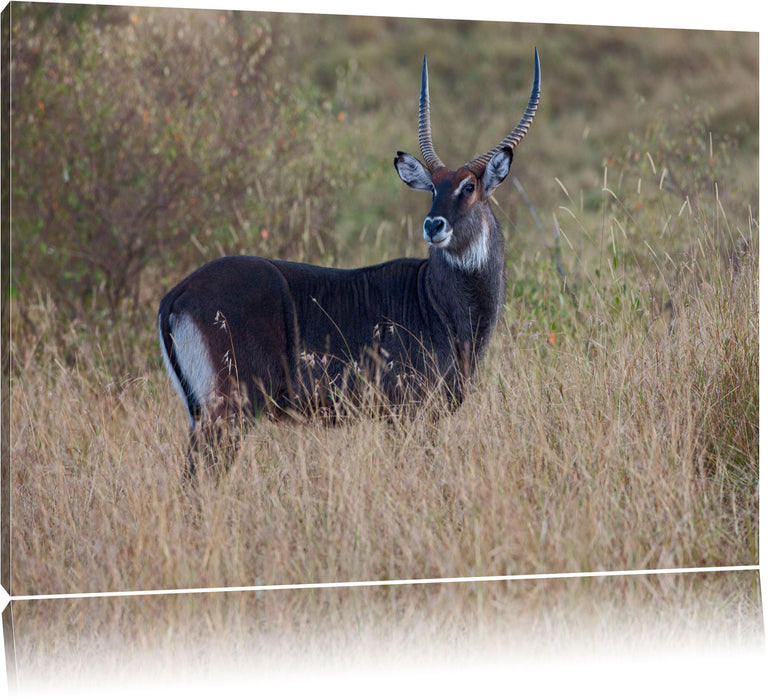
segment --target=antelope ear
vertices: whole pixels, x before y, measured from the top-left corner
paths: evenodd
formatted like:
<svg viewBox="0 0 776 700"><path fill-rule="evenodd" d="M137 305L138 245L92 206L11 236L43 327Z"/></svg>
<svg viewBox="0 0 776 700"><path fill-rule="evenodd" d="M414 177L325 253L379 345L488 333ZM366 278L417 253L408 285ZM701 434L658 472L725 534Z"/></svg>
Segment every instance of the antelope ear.
<svg viewBox="0 0 776 700"><path fill-rule="evenodd" d="M488 162L482 177L482 182L486 197L490 196L497 186L505 179L509 172L513 157L513 152L511 148L505 148L496 153Z"/></svg>
<svg viewBox="0 0 776 700"><path fill-rule="evenodd" d="M403 152L399 151L394 161L394 165L400 178L409 186L414 189L430 191L434 190L430 172L419 160L412 156Z"/></svg>

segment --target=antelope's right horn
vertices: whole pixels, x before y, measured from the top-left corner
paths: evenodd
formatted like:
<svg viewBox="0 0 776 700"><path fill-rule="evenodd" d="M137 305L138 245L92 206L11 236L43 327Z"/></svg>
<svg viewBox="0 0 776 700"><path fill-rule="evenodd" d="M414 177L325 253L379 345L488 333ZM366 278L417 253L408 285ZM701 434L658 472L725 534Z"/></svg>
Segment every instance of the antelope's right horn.
<svg viewBox="0 0 776 700"><path fill-rule="evenodd" d="M424 56L422 75L420 100L419 101L419 139L421 152L428 168L432 173L436 170L445 166L434 150L432 141L430 119L430 105L428 85L428 75L426 57Z"/></svg>

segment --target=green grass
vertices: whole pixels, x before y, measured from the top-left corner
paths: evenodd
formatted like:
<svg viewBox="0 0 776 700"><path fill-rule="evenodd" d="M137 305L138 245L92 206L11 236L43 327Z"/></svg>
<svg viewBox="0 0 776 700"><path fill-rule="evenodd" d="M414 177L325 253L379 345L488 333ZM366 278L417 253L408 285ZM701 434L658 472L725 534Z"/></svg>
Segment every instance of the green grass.
<svg viewBox="0 0 776 700"><path fill-rule="evenodd" d="M182 219L174 244L161 237L139 270L133 299L107 304L100 278L84 292L69 288L67 275L46 278L20 266L2 321L11 333L12 594L28 594L754 564L759 562L759 329L758 36L733 33L269 15L273 41L261 89L277 120L247 133L267 139L241 145L233 176L250 189L220 190L223 174L204 151L193 210L218 201L212 221ZM539 113L494 204L507 244L507 305L471 394L455 414L406 416L391 425L362 414L334 430L321 423L283 424L262 421L245 432L231 471L192 490L182 480L188 418L160 362L154 321L160 295L201 261L225 253L248 252L350 267L425 252L419 231L429 200L401 184L391 165L396 149L417 153L417 96L422 55L429 55L435 146L445 162L460 164L499 141L516 123L529 97L533 46L542 58L543 92ZM717 629L719 642L758 640L762 614L757 581L747 574L735 577L641 579L610 586L592 582L449 586L410 590L157 601L146 606L130 601L18 606L17 654L26 679L47 674L43 640L56 630L62 664L93 656L107 634L119 669L126 640L141 656L165 648L160 665L169 671L188 649L205 649L214 637L243 647L249 659L278 640L280 651L326 654L326 638L340 650L390 639L459 650L489 638L508 646L519 637L577 641L592 622L598 642L668 638L694 641ZM128 58L117 43L107 55L142 66L152 26L176 23L219 56L235 37L220 27L255 30L220 13L168 15L159 10L118 10L102 38L134 32L141 40ZM73 252L58 231L34 223L47 211L25 191L18 194L14 237L42 236L48 264ZM200 96L202 113L174 117L192 133L222 96L214 78ZM37 185L59 197L61 165L49 161L57 175ZM48 95L30 92L31 105L51 103ZM246 620L269 620L266 635ZM539 222L512 180L518 178ZM73 286L85 285L80 265Z"/></svg>

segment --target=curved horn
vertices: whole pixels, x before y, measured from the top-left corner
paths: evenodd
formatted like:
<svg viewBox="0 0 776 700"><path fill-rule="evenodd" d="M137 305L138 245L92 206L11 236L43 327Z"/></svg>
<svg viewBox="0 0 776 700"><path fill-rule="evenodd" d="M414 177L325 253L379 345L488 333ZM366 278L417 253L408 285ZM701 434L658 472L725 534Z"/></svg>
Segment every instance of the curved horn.
<svg viewBox="0 0 776 700"><path fill-rule="evenodd" d="M538 51L535 47L535 62L533 86L527 107L519 123L503 141L486 153L472 160L465 166L478 176L482 175L490 159L498 152L506 148L514 150L527 132L537 111L541 89L541 75Z"/></svg>
<svg viewBox="0 0 776 700"><path fill-rule="evenodd" d="M428 86L428 74L427 70L426 57L424 56L419 107L419 139L421 152L428 168L432 173L436 170L445 166L434 150L432 142L430 122L430 106Z"/></svg>

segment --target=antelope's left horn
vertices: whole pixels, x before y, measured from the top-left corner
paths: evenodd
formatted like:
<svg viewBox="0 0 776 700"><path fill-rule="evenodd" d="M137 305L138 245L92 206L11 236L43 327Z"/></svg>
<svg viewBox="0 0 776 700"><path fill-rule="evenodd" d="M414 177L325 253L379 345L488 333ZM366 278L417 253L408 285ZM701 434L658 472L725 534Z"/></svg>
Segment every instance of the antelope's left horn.
<svg viewBox="0 0 776 700"><path fill-rule="evenodd" d="M541 72L538 51L535 47L535 61L533 87L527 107L519 123L503 141L486 153L470 161L465 166L479 177L484 173L485 168L492 157L498 152L506 148L514 150L527 132L537 111L541 89Z"/></svg>

